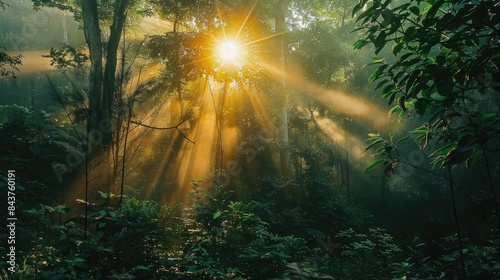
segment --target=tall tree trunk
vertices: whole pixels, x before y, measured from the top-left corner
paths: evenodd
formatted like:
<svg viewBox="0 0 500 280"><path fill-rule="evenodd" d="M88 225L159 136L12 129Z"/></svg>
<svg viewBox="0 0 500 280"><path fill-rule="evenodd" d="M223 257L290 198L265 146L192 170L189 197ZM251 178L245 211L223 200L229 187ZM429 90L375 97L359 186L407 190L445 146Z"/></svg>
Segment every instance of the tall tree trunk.
<svg viewBox="0 0 500 280"><path fill-rule="evenodd" d="M279 0L275 17L275 33L279 34L276 48L277 47L279 65L281 69L281 80L278 86L278 91L280 98L278 106L279 131L280 147L280 160L282 175L285 181L288 182L291 178L291 164L289 152L288 118L287 107L286 77L285 58L285 42L283 33L286 32L286 19L285 15L287 11L290 0ZM285 189L286 196L291 196L291 193Z"/></svg>
<svg viewBox="0 0 500 280"><path fill-rule="evenodd" d="M99 125L101 117L101 99L103 76L103 65L102 61L103 57L103 50L98 16L97 1L95 0L81 0L82 10L82 14L84 33L87 44L89 48L91 66L89 82L89 91L88 126L88 132L94 129L99 129Z"/></svg>
<svg viewBox="0 0 500 280"><path fill-rule="evenodd" d="M110 28L110 35L106 50L106 63L104 73L102 104L102 120L111 122L112 118L112 105L113 103L116 85L116 80L117 54L122 32L126 18L126 11L130 0L117 0L114 4L113 22ZM107 145L111 139L112 131L104 131L103 140L103 144Z"/></svg>
<svg viewBox="0 0 500 280"><path fill-rule="evenodd" d="M86 136L88 141L90 132L95 129L99 129L99 121L101 117L100 112L100 98L102 91L103 68L102 64L103 52L100 29L99 24L97 4L97 0L81 0L82 10L82 16L85 39L89 48L91 67L89 81L88 112L87 125L87 131ZM85 223L84 240L86 237L88 226L88 207L89 185L89 171L88 167L89 163L89 157L88 153L85 153Z"/></svg>

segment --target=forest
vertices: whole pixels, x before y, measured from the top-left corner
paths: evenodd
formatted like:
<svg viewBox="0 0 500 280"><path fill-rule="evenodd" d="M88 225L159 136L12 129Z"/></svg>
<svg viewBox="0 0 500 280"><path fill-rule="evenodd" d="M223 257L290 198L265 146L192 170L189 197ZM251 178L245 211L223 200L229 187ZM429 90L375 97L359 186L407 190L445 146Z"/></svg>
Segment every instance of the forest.
<svg viewBox="0 0 500 280"><path fill-rule="evenodd" d="M0 280L51 279L252 279L256 280L341 279L365 280L386 279L500 279L500 1L491 0L0 0L0 221Z"/></svg>

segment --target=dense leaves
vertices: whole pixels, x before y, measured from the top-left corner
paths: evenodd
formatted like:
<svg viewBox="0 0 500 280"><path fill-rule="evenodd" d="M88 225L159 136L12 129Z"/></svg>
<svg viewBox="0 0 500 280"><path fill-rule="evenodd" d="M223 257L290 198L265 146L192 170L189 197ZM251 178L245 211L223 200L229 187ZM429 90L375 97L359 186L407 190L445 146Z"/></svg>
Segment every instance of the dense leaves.
<svg viewBox="0 0 500 280"><path fill-rule="evenodd" d="M451 143L455 143L453 148L435 161L441 165L462 163L476 155L473 151L483 149L489 142L498 140L498 110L488 111L497 106L497 99L500 58L499 23L495 20L500 17L494 1L469 2L459 1L412 1L408 3L384 1L361 1L354 9L354 14L359 13L357 20L365 38L355 43L354 47L358 49L369 43L374 45L376 55L387 46L391 46L393 57L382 58L374 57L374 63L379 66L370 79L378 82L377 88L382 88L382 97L392 104L397 100L397 105L391 110L391 114L401 112L401 117L407 112L426 116L427 120L420 129L428 132L417 137L424 148L430 140L436 140L446 146ZM485 107L484 100L494 103ZM366 7L362 13L357 12Z"/></svg>
<svg viewBox="0 0 500 280"><path fill-rule="evenodd" d="M19 55L10 55L4 52L5 51L0 51L0 77L3 76L11 76L16 77L15 74L17 70L18 72L18 66L22 64L21 57L23 56Z"/></svg>
<svg viewBox="0 0 500 280"><path fill-rule="evenodd" d="M53 168L55 163L59 162L58 168L62 168L68 170L78 167L84 157L83 149L80 149L81 145L72 127L54 125L48 113L41 111L31 111L24 107L13 105L0 106L0 133L5 136L1 138L1 153L0 164L3 170L12 169L16 169L23 170L24 175L33 180L39 180L48 184L52 184L57 185L61 182ZM68 162L67 158L69 154L72 160ZM31 166L41 166L33 170Z"/></svg>
<svg viewBox="0 0 500 280"><path fill-rule="evenodd" d="M379 66L370 79L378 82L377 87L382 89L382 96L392 105L397 99L397 104L390 113L400 112L400 116L413 112L426 117L426 121L418 131L427 130L425 134L418 135L417 139L424 148L431 140L437 141L443 147L454 142L454 147L435 162L441 165L461 163L474 158L484 152L485 147L498 141L499 132L498 125L498 82L500 62L500 42L498 38L500 25L497 20L500 16L495 1L466 2L462 1L410 1L410 3L385 1L362 1L353 9L364 37L353 45L356 50L370 43L374 45L376 55L386 47L391 47L393 56L384 58L374 57L374 63Z"/></svg>

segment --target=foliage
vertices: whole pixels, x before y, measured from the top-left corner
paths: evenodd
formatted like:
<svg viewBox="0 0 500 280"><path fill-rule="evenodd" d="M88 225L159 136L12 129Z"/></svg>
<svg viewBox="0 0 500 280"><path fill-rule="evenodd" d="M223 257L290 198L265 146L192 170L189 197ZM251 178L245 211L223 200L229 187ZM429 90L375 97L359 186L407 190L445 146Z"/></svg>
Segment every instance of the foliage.
<svg viewBox="0 0 500 280"><path fill-rule="evenodd" d="M385 279L391 275L390 264L397 260L402 250L395 243L392 236L387 233L386 230L378 228L369 228L367 233L358 233L351 229L339 231L335 237L335 242L339 243L341 247L334 251L332 257L326 260L333 276L342 279Z"/></svg>
<svg viewBox="0 0 500 280"><path fill-rule="evenodd" d="M379 66L369 79L378 82L376 89L381 88L383 97L391 104L397 100L397 104L390 113L400 112L400 116L413 112L426 117L426 122L414 132L422 147L427 146L432 140L440 144L435 148L436 163L442 166L458 164L465 162L469 165L487 153L488 147L497 144L499 137L497 99L494 93L498 91L498 82L500 62L499 21L500 14L496 8L496 1L411 1L406 3L386 1L375 1L371 2L362 0L354 9L353 14L358 14L357 19L364 38L359 40L353 45L356 50L370 43L374 45L376 54L380 53L385 46L392 43L393 58L374 58L374 63Z"/></svg>
<svg viewBox="0 0 500 280"><path fill-rule="evenodd" d="M64 46L57 49L51 47L50 52L48 55L43 55L43 57L47 57L51 59L50 65L55 67L59 69L63 68L72 67L80 67L84 65L84 63L88 62L89 58L87 54L80 52L71 46Z"/></svg>
<svg viewBox="0 0 500 280"><path fill-rule="evenodd" d="M35 249L30 252L24 252L25 260L22 266L17 273L26 279L36 275L44 279L127 279L152 277L158 266L158 255L165 243L167 225L161 222L161 217L170 216L170 209L160 209L157 203L150 201L141 201L125 196L120 210L110 207L97 207L89 214L88 229L84 234L84 219L79 217L68 218L69 208L63 205L53 206L43 205L24 211L27 217L34 226L29 242ZM102 198L108 198L104 193Z"/></svg>
<svg viewBox="0 0 500 280"><path fill-rule="evenodd" d="M429 148L434 167L449 169L447 176L459 246L461 272L456 272L457 277L463 278L467 272L467 264L455 192L457 185L451 168L465 163L471 174L481 174L482 178L472 186L472 194L465 193L473 205L478 203L473 198L484 193L484 186L489 189L490 196L485 204L494 212L498 230L500 230L500 210L497 193L498 186L495 182L498 174L493 171L499 162L495 155L500 143L500 135L498 101L500 56L499 23L500 14L495 1L427 1L415 0L404 2L360 0L353 10L353 15L357 14L358 31L363 31L362 38L354 43L354 50L370 44L374 46L376 55L383 54L390 43L392 53L373 58L373 65L379 66L368 80L377 83L375 90L381 89L382 96L390 105L397 102L388 115L399 113L400 118L415 113L423 119L423 123L409 135L395 142L391 134L387 140L378 134L370 134L368 149L377 147L377 155L381 157L368 166L367 170L383 162L385 175L390 176L400 163L444 177L443 175L409 163L403 159L398 149L398 144L412 135L421 148ZM476 162L484 172L473 173ZM490 229L490 225L484 224L480 226Z"/></svg>
<svg viewBox="0 0 500 280"><path fill-rule="evenodd" d="M404 261L391 264L393 270L392 274L397 278L405 277L409 280L418 279L452 279L457 276L457 272L456 268L459 264L459 251L453 248L456 246L450 244L456 243L457 237L454 235L443 238L439 245L444 251L441 255L435 256L429 256L426 252L426 244L418 237L412 238L408 243L405 254L406 258ZM480 245L466 244L466 248L464 248L464 253L467 261L466 266L466 271L467 279L495 279L499 277L500 273L500 256L497 245L498 239L489 239L486 243Z"/></svg>
<svg viewBox="0 0 500 280"><path fill-rule="evenodd" d="M183 83L194 80L200 73L193 61L199 60L201 49L195 49L194 42L196 39L196 34L187 32L179 33L170 32L163 35L158 35L152 36L148 43L148 45L151 50L151 57L159 59L166 65L165 69L163 72L164 78L162 81L169 92L172 92L179 89Z"/></svg>
<svg viewBox="0 0 500 280"><path fill-rule="evenodd" d="M236 277L244 277L244 279L266 279L279 275L286 270L286 265L303 257L308 251L305 240L297 237L276 235L268 231L267 226L258 216L253 213L253 203L236 202L231 200L232 193L216 188L211 196L206 196L206 201L195 204L184 221L184 229L180 237L182 245L180 249L183 253L171 269L172 275L168 279L210 279L215 276L219 279L242 279Z"/></svg>
<svg viewBox="0 0 500 280"><path fill-rule="evenodd" d="M2 138L0 151L2 155L0 162L3 167L8 165L9 169L31 170L30 179L53 184L59 183L52 169L53 162L61 162L66 163L67 155L70 154L76 157L85 157L79 148L79 143L74 132L71 128L58 126L53 123L50 119L50 115L43 111L31 111L24 107L13 105L8 105L4 106L0 106L0 133L5 136ZM53 178L46 174L54 174Z"/></svg>
<svg viewBox="0 0 500 280"><path fill-rule="evenodd" d="M22 64L21 57L22 59L22 55L10 55L4 52L5 51L0 51L0 77L3 76L11 76L15 78L15 71L19 70L17 66Z"/></svg>
<svg viewBox="0 0 500 280"><path fill-rule="evenodd" d="M309 263L291 263L287 265L288 269L283 274L280 278L275 278L271 280L284 279L282 280L301 279L305 280L314 279L336 279L330 276L318 271L318 269L313 265Z"/></svg>
<svg viewBox="0 0 500 280"><path fill-rule="evenodd" d="M309 26L307 29L299 29L292 34L293 38L292 42L293 50L292 55L295 59L294 63L299 63L302 67L305 75L308 79L323 85L330 85L334 79L333 75L349 64L347 51L343 48L342 43L337 40L336 34L331 31L329 26L318 25Z"/></svg>

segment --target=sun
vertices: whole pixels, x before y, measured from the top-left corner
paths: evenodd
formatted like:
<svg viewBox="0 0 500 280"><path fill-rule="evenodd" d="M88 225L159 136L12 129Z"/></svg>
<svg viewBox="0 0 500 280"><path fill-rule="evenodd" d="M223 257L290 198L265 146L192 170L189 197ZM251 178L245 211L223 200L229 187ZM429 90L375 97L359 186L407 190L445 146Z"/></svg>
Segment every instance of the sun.
<svg viewBox="0 0 500 280"><path fill-rule="evenodd" d="M230 41L226 41L221 43L219 50L219 54L221 59L227 62L236 61L240 54L240 51L239 46L234 42Z"/></svg>

